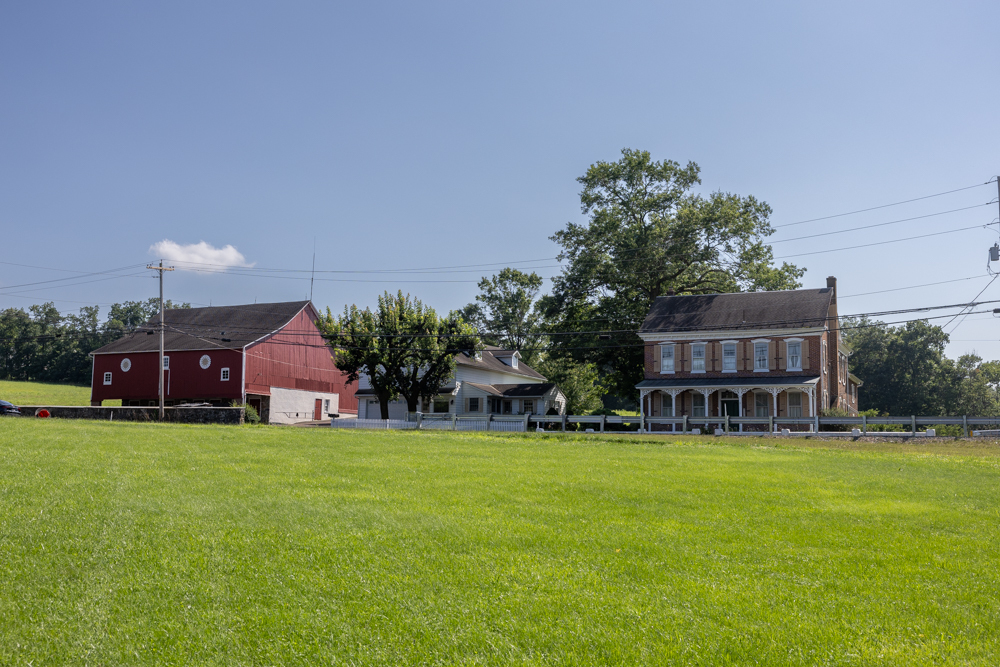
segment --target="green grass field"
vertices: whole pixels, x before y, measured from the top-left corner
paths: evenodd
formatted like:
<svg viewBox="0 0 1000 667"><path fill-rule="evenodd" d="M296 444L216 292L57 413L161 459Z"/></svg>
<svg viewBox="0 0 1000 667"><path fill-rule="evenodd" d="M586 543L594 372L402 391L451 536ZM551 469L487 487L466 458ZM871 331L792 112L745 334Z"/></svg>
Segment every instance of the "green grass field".
<svg viewBox="0 0 1000 667"><path fill-rule="evenodd" d="M83 406L90 405L91 388L87 386L31 382L10 381L0 380L0 398L16 405L44 405ZM105 405L117 406L122 404L120 400L106 401Z"/></svg>
<svg viewBox="0 0 1000 667"><path fill-rule="evenodd" d="M995 446L865 448L774 446L774 441L586 436L357 432L311 429L120 424L7 418L0 425L0 665L268 665L527 664L996 665L1000 659L1000 462Z"/></svg>

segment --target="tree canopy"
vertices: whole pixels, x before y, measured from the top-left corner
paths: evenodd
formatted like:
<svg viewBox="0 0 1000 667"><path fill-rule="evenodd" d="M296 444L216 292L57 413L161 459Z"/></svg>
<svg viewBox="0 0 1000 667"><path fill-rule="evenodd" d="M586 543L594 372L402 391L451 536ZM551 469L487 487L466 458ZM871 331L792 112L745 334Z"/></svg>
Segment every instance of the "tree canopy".
<svg viewBox="0 0 1000 667"><path fill-rule="evenodd" d="M333 350L336 367L347 374L348 384L356 383L362 374L366 375L379 402L381 417L388 420L389 403L401 396L406 399L409 411L417 411L420 398L434 396L454 372L456 353L476 350L479 344L474 328L454 315L442 319L420 301L399 291L395 296L387 292L380 296L376 310L346 307L342 315L335 318L329 310L317 325Z"/></svg>
<svg viewBox="0 0 1000 667"><path fill-rule="evenodd" d="M476 297L476 301L469 304L456 314L476 328L482 341L487 344L510 350L519 350L526 363L531 365L538 353L541 316L536 307L536 299L544 280L536 273L526 273L513 268L505 268L491 277L483 277L478 284L480 292Z"/></svg>
<svg viewBox="0 0 1000 667"><path fill-rule="evenodd" d="M912 321L899 326L891 326L866 318L844 318L841 323L844 340L851 349L850 368L864 383L859 392L859 409L894 415L964 415L984 416L1000 414L1000 362L984 360L976 354L966 354L953 361L944 354L949 338L942 328L924 321Z"/></svg>
<svg viewBox="0 0 1000 667"><path fill-rule="evenodd" d="M20 308L11 308L0 311L0 379L90 384L93 365L89 353L143 324L158 311L158 298L152 298L145 302L127 302L111 305L106 322L100 323L98 306L84 306L76 313L61 314L52 302L33 305L26 311ZM190 304L174 304L168 301L165 305L169 308L189 308Z"/></svg>
<svg viewBox="0 0 1000 667"><path fill-rule="evenodd" d="M609 389L618 396L634 398L635 384L641 380L643 359L640 339L633 332L640 326L654 299L671 293L684 294L790 289L799 287L804 270L787 263L775 267L771 248L764 240L774 231L769 222L771 207L753 197L717 192L704 196L692 191L700 182L700 167L691 161L684 168L672 160L654 161L648 151L624 149L620 161L594 163L580 179L582 212L590 218L587 224L570 223L551 238L562 247L559 259L566 262L563 272L553 280L553 293L541 299L542 310L554 331L615 332L609 341L594 333L558 337L553 352L596 363Z"/></svg>

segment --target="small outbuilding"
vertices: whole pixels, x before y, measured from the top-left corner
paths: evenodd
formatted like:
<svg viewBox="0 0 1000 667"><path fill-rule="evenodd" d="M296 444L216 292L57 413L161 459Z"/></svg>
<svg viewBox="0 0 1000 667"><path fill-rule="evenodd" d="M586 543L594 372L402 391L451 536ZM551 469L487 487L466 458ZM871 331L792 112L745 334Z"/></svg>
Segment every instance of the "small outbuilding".
<svg viewBox="0 0 1000 667"><path fill-rule="evenodd" d="M320 316L310 301L165 310L164 363L165 406L198 403L222 406L237 402L254 406L265 423L288 423L326 419L334 415L357 416L357 404L353 387L347 387L345 374L338 370L316 324ZM153 406L159 402L159 314L137 330L92 352L93 366L91 405L101 405L104 400L120 399L123 406Z"/></svg>

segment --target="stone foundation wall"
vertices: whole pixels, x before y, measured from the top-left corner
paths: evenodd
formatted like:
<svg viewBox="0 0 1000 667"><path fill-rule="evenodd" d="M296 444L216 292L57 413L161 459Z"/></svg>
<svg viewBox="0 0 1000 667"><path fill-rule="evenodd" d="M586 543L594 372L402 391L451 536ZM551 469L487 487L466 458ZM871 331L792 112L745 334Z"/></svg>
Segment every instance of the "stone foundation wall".
<svg viewBox="0 0 1000 667"><path fill-rule="evenodd" d="M79 406L19 406L23 417L35 417L38 410L44 409L48 411L52 418L65 419L86 419L106 421L127 421L150 422L158 421L158 407L101 407ZM164 420L168 422L183 423L241 424L245 420L243 407L166 407Z"/></svg>

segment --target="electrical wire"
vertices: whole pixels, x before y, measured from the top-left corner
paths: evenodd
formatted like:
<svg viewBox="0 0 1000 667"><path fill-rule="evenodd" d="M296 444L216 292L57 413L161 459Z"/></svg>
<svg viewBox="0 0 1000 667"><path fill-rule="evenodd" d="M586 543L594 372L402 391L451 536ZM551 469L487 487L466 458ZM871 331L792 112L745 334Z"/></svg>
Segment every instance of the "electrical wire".
<svg viewBox="0 0 1000 667"><path fill-rule="evenodd" d="M995 177L986 182L943 192L887 204L826 216L777 225L772 225L776 228L799 225L813 222L838 218L900 205L946 195L987 185L997 182Z"/></svg>
<svg viewBox="0 0 1000 667"><path fill-rule="evenodd" d="M987 276L978 275L969 277L942 281L931 283L875 291L848 295L837 295L838 300L863 296L920 288L970 280L981 279Z"/></svg>
<svg viewBox="0 0 1000 667"><path fill-rule="evenodd" d="M794 241L852 232L880 227L944 215L977 208L994 205L998 202L995 200L985 203L941 212L880 223L860 226L841 230L820 233L797 237L768 241L771 244Z"/></svg>
<svg viewBox="0 0 1000 667"><path fill-rule="evenodd" d="M878 242L869 243L846 247L821 250L792 254L773 258L776 260L780 260L804 256L820 254L871 247L907 241L937 236L975 229L982 229L986 225L976 225L972 226L915 236Z"/></svg>

